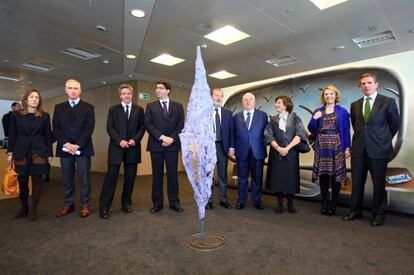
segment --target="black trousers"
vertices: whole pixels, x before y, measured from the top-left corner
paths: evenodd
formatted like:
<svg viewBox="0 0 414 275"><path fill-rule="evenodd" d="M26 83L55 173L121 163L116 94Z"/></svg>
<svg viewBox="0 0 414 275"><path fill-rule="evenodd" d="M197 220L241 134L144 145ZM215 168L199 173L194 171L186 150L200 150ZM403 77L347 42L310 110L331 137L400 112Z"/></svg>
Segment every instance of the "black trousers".
<svg viewBox="0 0 414 275"><path fill-rule="evenodd" d="M362 212L363 208L363 201L365 185L368 170L370 172L373 184L373 200L372 211L373 215L384 215L383 209L385 204L385 185L386 171L388 163L388 159L371 159L365 152L363 158L351 158L352 176L351 212Z"/></svg>
<svg viewBox="0 0 414 275"><path fill-rule="evenodd" d="M18 178L19 188L20 190L19 197L23 211L29 209L29 187L28 183L29 181L29 177L27 176L22 176L24 177L19 176ZM33 175L31 176L32 180L32 206L31 206L33 210L36 210L37 206L39 202L42 191L42 175Z"/></svg>
<svg viewBox="0 0 414 275"><path fill-rule="evenodd" d="M179 204L179 198L178 177L177 173L178 165L178 151L166 151L166 150L162 152L150 152L151 158L153 178L152 185L152 200L154 205L163 205L164 200L163 189L163 184L164 164L165 162L167 174L167 188L168 200L170 205Z"/></svg>
<svg viewBox="0 0 414 275"><path fill-rule="evenodd" d="M220 202L226 202L228 201L227 196L227 176L228 160L227 153L224 148L223 142L217 142L216 140L216 148L217 162L216 166L217 176L217 181L219 186L220 194ZM208 201L212 204L214 195L213 197L214 184L212 184L212 193Z"/></svg>

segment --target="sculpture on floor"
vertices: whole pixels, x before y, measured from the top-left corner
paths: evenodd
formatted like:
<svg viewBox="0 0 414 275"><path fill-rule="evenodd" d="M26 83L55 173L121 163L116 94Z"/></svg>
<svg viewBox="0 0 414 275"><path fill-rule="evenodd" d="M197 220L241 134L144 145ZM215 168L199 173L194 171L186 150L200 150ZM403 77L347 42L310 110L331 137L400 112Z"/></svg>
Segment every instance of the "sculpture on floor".
<svg viewBox="0 0 414 275"><path fill-rule="evenodd" d="M210 93L210 89L207 83L206 73L201 55L201 51L199 46L197 46L197 55L195 67L195 77L188 105L185 125L180 137L182 152L182 157L185 169L190 182L194 190L194 197L197 204L201 230L201 238L203 238L204 228L205 207L211 194L211 188L216 160L215 137L213 126L213 102Z"/></svg>

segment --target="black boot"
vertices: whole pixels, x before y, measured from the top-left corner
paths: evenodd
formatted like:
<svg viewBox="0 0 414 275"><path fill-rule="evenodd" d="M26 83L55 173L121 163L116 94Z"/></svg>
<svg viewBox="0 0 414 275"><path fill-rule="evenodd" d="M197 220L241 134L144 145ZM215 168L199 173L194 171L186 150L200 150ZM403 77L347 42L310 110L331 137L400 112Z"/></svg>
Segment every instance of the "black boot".
<svg viewBox="0 0 414 275"><path fill-rule="evenodd" d="M341 183L336 182L332 181L333 182L332 187L332 197L329 209L328 210L328 215L333 216L336 214L336 206L340 191L341 187Z"/></svg>
<svg viewBox="0 0 414 275"><path fill-rule="evenodd" d="M29 218L32 222L33 221L37 220L37 208L40 198L42 191L42 177L40 176L32 176L32 200L31 207L29 213Z"/></svg>
<svg viewBox="0 0 414 275"><path fill-rule="evenodd" d="M328 215L329 209L329 176L325 175L321 175L319 178L319 182L321 193L322 204L321 213L323 215Z"/></svg>
<svg viewBox="0 0 414 275"><path fill-rule="evenodd" d="M277 199L277 206L275 210L275 213L278 214L283 213L283 198L282 193L276 193Z"/></svg>
<svg viewBox="0 0 414 275"><path fill-rule="evenodd" d="M14 217L17 219L20 218L25 217L28 215L29 207L28 201L29 193L28 181L28 177L18 177L18 180L20 192L19 197L21 204L21 209L16 213Z"/></svg>
<svg viewBox="0 0 414 275"><path fill-rule="evenodd" d="M293 203L293 196L294 198L293 194L287 194L288 202L287 206L288 208L288 212L291 213L295 213L298 211L294 208Z"/></svg>

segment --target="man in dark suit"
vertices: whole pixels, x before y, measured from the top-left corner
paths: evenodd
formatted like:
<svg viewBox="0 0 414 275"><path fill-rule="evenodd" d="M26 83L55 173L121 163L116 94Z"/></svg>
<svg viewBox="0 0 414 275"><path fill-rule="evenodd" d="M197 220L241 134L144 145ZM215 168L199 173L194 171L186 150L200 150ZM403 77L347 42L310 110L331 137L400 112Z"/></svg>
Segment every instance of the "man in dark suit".
<svg viewBox="0 0 414 275"><path fill-rule="evenodd" d="M158 81L156 84L156 94L159 100L149 103L146 108L145 123L145 127L149 135L147 147L147 151L150 151L151 158L153 179L152 186L152 196L153 206L150 213L159 212L163 207L163 183L164 161L166 165L167 175L167 189L170 209L181 213L184 209L180 206L179 199L178 177L177 173L178 165L178 153L180 149L180 145L179 134L182 130L184 126L184 113L183 106L179 103L169 99L169 95L171 91L171 84L165 81Z"/></svg>
<svg viewBox="0 0 414 275"><path fill-rule="evenodd" d="M11 105L11 111L4 115L2 119L2 123L4 131L4 136L7 137L9 136L9 127L10 117L11 113L15 111L19 111L22 107L20 103L18 102L13 102Z"/></svg>
<svg viewBox="0 0 414 275"><path fill-rule="evenodd" d="M238 201L236 209L243 209L247 200L248 188L248 181L249 171L251 174L251 178L252 200L253 204L256 209L263 210L264 208L261 202L261 197L264 159L265 159L267 155L263 133L268 121L266 113L255 108L255 96L251 93L243 94L242 103L244 110L238 113L233 117L233 121L235 134L235 151L237 166L238 186L239 184L238 195Z"/></svg>
<svg viewBox="0 0 414 275"><path fill-rule="evenodd" d="M107 119L107 132L110 137L108 152L108 166L106 175L102 186L100 198L100 217L104 219L109 219L109 212L113 199L119 174L121 162L123 162L124 170L124 179L123 190L121 200L122 208L125 213L132 213L132 200L131 198L137 171L137 166L141 161L141 147L140 142L145 132L144 125L145 120L143 108L137 105L132 103L133 93L133 86L126 84L122 84L118 89L121 103L110 108Z"/></svg>
<svg viewBox="0 0 414 275"><path fill-rule="evenodd" d="M227 208L232 208L228 201L227 194L227 179L228 155L234 155L234 129L233 125L232 112L222 108L223 92L221 89L215 88L211 93L214 105L213 118L214 126L214 130L216 134L216 145L217 165L216 165L220 194L220 206ZM213 209L213 191L206 206L206 209ZM214 189L212 185L212 190Z"/></svg>
<svg viewBox="0 0 414 275"><path fill-rule="evenodd" d="M373 184L373 202L372 211L373 217L371 221L371 226L378 226L382 225L385 217L383 209L385 201L385 179L388 162L392 159L394 155L392 141L399 128L399 115L397 106L394 99L377 93L378 84L376 75L370 73L362 74L360 81L360 87L364 97L356 101L351 104L351 120L354 132L352 140L351 162L352 174L352 189L350 211L348 215L344 216L344 220L353 220L362 217L364 189L368 170L370 172Z"/></svg>
<svg viewBox="0 0 414 275"><path fill-rule="evenodd" d="M92 134L94 130L95 123L94 106L80 99L81 89L81 85L77 80L69 79L65 85L65 90L68 100L55 106L53 117L53 132L54 136L57 141L56 152L56 156L60 158L60 162L63 176L64 194L64 207L57 212L55 216L60 217L75 211L75 187L74 182L75 164L80 180L80 202L81 206L80 217L88 217L90 213L89 206L91 191L90 174L91 158L94 154L94 150L92 142Z"/></svg>

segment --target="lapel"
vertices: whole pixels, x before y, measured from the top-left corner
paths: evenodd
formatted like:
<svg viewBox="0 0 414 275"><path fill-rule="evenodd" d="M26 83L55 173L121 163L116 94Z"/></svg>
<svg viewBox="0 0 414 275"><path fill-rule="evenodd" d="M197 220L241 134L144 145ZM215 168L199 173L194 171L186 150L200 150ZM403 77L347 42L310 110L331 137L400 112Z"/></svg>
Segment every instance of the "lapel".
<svg viewBox="0 0 414 275"><path fill-rule="evenodd" d="M242 111L236 115L236 117L239 121L242 126L243 126L246 131L247 131L246 123L245 123L243 111Z"/></svg>
<svg viewBox="0 0 414 275"><path fill-rule="evenodd" d="M251 131L254 127L259 118L258 119L259 114L258 116L258 110L256 109L254 109L253 115L251 119L250 127L249 131Z"/></svg>
<svg viewBox="0 0 414 275"><path fill-rule="evenodd" d="M372 119L381 107L383 102L383 99L381 95L379 94L377 94L377 96L375 100L374 105L372 107L370 115L368 119L367 123Z"/></svg>
<svg viewBox="0 0 414 275"><path fill-rule="evenodd" d="M137 109L137 106L133 104L131 104L131 109L129 117L129 121L130 120L134 117L133 116Z"/></svg>
<svg viewBox="0 0 414 275"><path fill-rule="evenodd" d="M357 101L355 107L355 119L359 121L363 122L364 125L365 123L365 122L362 109L363 109L363 103L364 99L363 97Z"/></svg>

